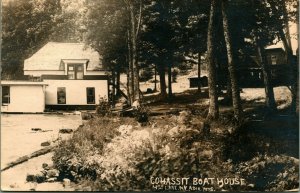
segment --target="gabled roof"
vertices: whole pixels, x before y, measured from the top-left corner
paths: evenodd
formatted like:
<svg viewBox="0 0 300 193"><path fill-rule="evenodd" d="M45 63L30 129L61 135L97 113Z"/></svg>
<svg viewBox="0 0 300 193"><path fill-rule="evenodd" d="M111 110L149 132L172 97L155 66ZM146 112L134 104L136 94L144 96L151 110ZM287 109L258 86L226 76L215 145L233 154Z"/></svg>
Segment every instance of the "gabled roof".
<svg viewBox="0 0 300 193"><path fill-rule="evenodd" d="M24 70L59 70L60 64L62 60L89 60L87 70L98 70L102 68L100 59L100 55L94 50L88 47L85 47L84 43L67 43L53 42L49 42L29 58L24 61Z"/></svg>

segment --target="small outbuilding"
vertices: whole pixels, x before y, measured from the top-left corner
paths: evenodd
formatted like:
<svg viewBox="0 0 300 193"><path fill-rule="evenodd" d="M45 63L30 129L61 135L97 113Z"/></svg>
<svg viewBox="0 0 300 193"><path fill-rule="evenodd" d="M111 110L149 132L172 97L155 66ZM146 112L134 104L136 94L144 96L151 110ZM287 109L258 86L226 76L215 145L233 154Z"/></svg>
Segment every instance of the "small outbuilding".
<svg viewBox="0 0 300 193"><path fill-rule="evenodd" d="M1 112L10 113L40 113L44 112L45 108L45 88L47 84L43 82L16 81L1 81L1 91L2 99Z"/></svg>

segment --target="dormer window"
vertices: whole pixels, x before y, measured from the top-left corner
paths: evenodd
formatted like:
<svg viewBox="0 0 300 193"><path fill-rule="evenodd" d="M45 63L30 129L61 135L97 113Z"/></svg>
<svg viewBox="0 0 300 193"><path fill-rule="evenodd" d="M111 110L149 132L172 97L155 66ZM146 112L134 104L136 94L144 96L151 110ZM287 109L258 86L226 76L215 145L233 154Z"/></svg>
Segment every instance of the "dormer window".
<svg viewBox="0 0 300 193"><path fill-rule="evenodd" d="M68 69L67 67L68 73L68 79L83 79L83 77L84 69L83 64L68 64Z"/></svg>

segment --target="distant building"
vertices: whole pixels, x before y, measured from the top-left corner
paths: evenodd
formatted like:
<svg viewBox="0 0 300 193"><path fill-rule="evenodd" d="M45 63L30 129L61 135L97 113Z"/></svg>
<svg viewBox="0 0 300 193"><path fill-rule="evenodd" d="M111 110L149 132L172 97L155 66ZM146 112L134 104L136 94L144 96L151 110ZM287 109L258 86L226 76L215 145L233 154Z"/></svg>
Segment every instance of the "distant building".
<svg viewBox="0 0 300 193"><path fill-rule="evenodd" d="M273 85L273 86L288 85L289 83L289 77L288 77L290 66L288 66L286 52L281 48L268 48L270 49L265 49L267 60L270 70L271 74L271 81ZM245 56L242 60L243 65L240 65L240 83L242 87L260 87L264 86L262 70L258 60L257 56Z"/></svg>
<svg viewBox="0 0 300 193"><path fill-rule="evenodd" d="M250 56L245 54L239 58L239 63L237 63L237 77L239 81L239 86L243 88L251 87L254 88L260 87L264 87L263 72L257 56ZM290 75L289 77L291 66L288 65L286 53L282 48L269 48L265 50L267 61L267 66L268 64L270 69L271 75L271 81L273 86L280 86L285 85L285 86L290 84ZM222 87L227 87L227 81L228 71L224 64L216 66L219 68L217 72L217 84ZM199 78L195 76L189 78L190 88L197 88L199 83L202 86L207 86L207 83L204 77ZM297 63L297 59L295 55L292 62L296 65ZM224 57L221 61L226 61L228 57Z"/></svg>
<svg viewBox="0 0 300 193"><path fill-rule="evenodd" d="M103 68L99 54L91 48L86 48L83 43L65 43L49 42L43 47L29 58L24 61L24 75L28 75L30 77L30 81L26 84L24 83L19 86L27 88L29 84L32 86L44 85L45 108L49 110L66 110L95 109L96 105L101 98L108 98L108 76ZM36 100L42 100L40 95L36 95L34 91L27 90L28 94L31 93L33 99L30 103L34 104ZM6 89L10 91L14 90L13 86L17 84L17 80L15 84L2 84L2 91ZM15 97L10 97L10 104L14 103L14 100L20 100ZM3 91L2 94L2 104L5 104L5 97ZM22 98L21 92L18 98ZM24 108L22 112L26 112Z"/></svg>

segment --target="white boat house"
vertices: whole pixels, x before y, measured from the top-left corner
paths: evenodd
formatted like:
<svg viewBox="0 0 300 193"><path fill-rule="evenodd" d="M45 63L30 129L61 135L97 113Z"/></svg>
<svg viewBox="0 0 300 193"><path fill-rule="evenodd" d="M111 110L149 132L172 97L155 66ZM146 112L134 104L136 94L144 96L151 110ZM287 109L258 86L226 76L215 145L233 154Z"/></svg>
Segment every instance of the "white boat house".
<svg viewBox="0 0 300 193"><path fill-rule="evenodd" d="M2 112L39 112L47 110L70 110L95 109L101 97L102 98L108 98L108 76L101 63L100 55L94 50L84 45L83 43L67 43L49 42L43 47L29 58L24 61L24 75L28 76L30 81L23 81L23 83L16 81L10 81L10 85L2 80ZM37 103L44 103L44 109L38 108L32 110L30 105L24 104L19 107L11 106L17 101L21 101L26 99L21 99L25 93L33 101L41 101ZM13 94L15 85L18 85L18 95ZM9 99L9 103L7 103L7 92L10 92Z"/></svg>

